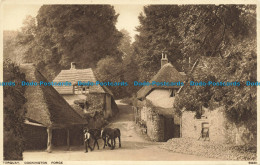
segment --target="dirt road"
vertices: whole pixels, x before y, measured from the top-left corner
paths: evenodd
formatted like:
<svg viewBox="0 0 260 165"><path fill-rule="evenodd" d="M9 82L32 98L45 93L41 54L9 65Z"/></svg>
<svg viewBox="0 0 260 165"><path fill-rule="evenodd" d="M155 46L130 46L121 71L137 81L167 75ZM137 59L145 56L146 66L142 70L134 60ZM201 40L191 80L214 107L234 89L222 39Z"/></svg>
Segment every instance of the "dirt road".
<svg viewBox="0 0 260 165"><path fill-rule="evenodd" d="M84 148L80 147L74 148L72 147L70 151L66 151L61 149L55 150L51 153L41 152L37 151L33 152L24 152L24 160L28 161L35 160L52 160L59 161L57 160L68 161L88 161L119 160L135 160L139 161L144 160L149 161L153 160L168 161L190 161L194 160L203 161L217 160L213 159L189 155L175 153L159 148L164 143L155 142L151 142L147 140L141 135L136 132L133 113L131 107L127 105L117 102L120 112L116 118L109 125L109 127L115 127L121 129L122 138L122 148L118 148L118 140L116 140L116 148L113 150L108 149L110 148L102 149L103 143L101 139L99 140L100 146L100 150L95 149L93 152L84 153Z"/></svg>

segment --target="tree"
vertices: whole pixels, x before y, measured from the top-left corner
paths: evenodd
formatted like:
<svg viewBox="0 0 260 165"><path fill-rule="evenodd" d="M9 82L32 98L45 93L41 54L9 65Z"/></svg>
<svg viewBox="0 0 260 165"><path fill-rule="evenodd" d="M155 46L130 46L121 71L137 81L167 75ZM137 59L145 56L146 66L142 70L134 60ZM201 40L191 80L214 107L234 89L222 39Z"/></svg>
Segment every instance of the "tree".
<svg viewBox="0 0 260 165"><path fill-rule="evenodd" d="M132 49L133 51L131 43L131 37L128 31L124 29L120 30L120 32L121 32L123 36L120 41L120 43L118 47L119 51L121 51L123 55L122 59L123 57L123 59L127 57L125 56L131 56L132 52L133 53Z"/></svg>
<svg viewBox="0 0 260 165"><path fill-rule="evenodd" d="M120 82L124 81L123 72L124 71L123 68L122 61L117 59L117 58L109 56L107 56L99 61L97 64L97 66L95 72L99 80L105 82ZM125 96L125 86L107 86L113 93L115 97L116 98L121 98Z"/></svg>
<svg viewBox="0 0 260 165"><path fill-rule="evenodd" d="M9 82L11 81L16 83L16 86L4 86L4 142L4 159L7 160L22 160L23 156L22 155L24 149L23 138L23 132L24 118L26 110L23 106L25 104L26 100L24 96L25 88L17 84L20 83L18 82L25 81L25 75L20 72L19 67L9 60L5 60L4 63L4 82Z"/></svg>
<svg viewBox="0 0 260 165"><path fill-rule="evenodd" d="M178 70L182 70L179 66L177 61L182 58L180 51L180 44L179 46L180 38L175 23L179 15L179 6L175 5L152 5L144 7L144 14L139 15L139 20L141 25L136 28L139 33L136 37L136 41L133 43L134 47L134 53L136 54L138 62L138 66L140 71L140 81L148 80L154 75L155 75L160 68L160 62L162 51L164 51L168 56L169 61L171 61Z"/></svg>
<svg viewBox="0 0 260 165"><path fill-rule="evenodd" d="M140 80L148 80L160 70L160 55L163 50L168 55L169 61L180 71L185 71L188 77L187 81L217 81L228 82L239 81L244 83L246 81L256 81L256 5L152 5L144 7L144 14L139 15L139 19L141 24L137 29L140 33L136 38L134 45L134 52L137 56L138 65ZM187 84L183 88L181 92L176 98L174 105L176 111L184 110L198 111L200 106L205 106L213 109L220 106L224 106L226 116L229 121L238 125L244 124L249 128L251 132L256 134L256 87L247 87L243 86L237 87L192 87ZM195 62L204 63L206 58L209 65L203 69L194 67L198 70L191 74L191 67Z"/></svg>
<svg viewBox="0 0 260 165"><path fill-rule="evenodd" d="M188 11L194 15L192 16L186 15L187 10L180 15L186 28L183 32L180 31L181 36L188 35L183 38L183 46L182 51L184 57L192 57L187 52L194 52L193 56L194 60L198 59L202 63L207 56L209 66L203 69L196 68L200 70L192 74L188 72L188 80L200 81L235 82L233 81L241 82L241 86L237 87L228 86L222 87L192 87L187 84L176 98L174 108L178 111L183 109L193 111L198 111L201 105L214 109L215 107L224 106L227 119L238 126L245 125L252 133L256 135L256 87L248 87L244 85L246 81L256 82L256 78L256 19L256 11L254 5L222 5L218 6L212 5L204 6L190 6Z"/></svg>
<svg viewBox="0 0 260 165"><path fill-rule="evenodd" d="M25 41L20 43L23 45L32 48L27 54L27 59L30 59L37 64L40 71L51 81L62 68L68 68L71 62L76 62L79 68L95 67L99 60L109 55L111 56L120 57L121 55L117 48L122 34L116 29L115 25L118 15L116 15L114 8L109 5L44 5L40 8L36 18L37 24L35 29L33 24L26 24L25 28L29 35L25 34Z"/></svg>

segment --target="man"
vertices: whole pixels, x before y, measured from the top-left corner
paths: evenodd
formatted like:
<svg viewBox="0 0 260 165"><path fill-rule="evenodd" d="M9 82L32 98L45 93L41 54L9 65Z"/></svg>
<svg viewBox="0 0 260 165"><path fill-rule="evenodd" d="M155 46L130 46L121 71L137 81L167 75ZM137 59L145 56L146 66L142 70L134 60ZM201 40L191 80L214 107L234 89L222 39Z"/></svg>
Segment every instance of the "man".
<svg viewBox="0 0 260 165"><path fill-rule="evenodd" d="M89 129L84 129L83 133L84 131L84 139L85 153L89 152L88 151L88 148L90 148L91 152L93 150L90 146L89 144L91 135L90 134L88 130Z"/></svg>

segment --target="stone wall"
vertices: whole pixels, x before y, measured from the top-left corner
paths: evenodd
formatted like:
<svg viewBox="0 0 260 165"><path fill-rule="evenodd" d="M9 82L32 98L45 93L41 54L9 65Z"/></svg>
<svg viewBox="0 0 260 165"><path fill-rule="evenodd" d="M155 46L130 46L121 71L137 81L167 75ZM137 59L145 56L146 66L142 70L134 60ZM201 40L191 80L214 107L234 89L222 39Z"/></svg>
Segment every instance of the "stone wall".
<svg viewBox="0 0 260 165"><path fill-rule="evenodd" d="M200 137L201 126L201 122L200 122L196 119L195 118L195 113L190 111L184 111L182 114L181 127L182 131L181 131L182 133L181 137L185 137L197 139Z"/></svg>
<svg viewBox="0 0 260 165"><path fill-rule="evenodd" d="M113 97L111 97L111 104L112 112L112 116L116 116L114 115L118 114L119 110L117 105Z"/></svg>
<svg viewBox="0 0 260 165"><path fill-rule="evenodd" d="M206 117L208 118L200 119L195 118L195 112L188 111L184 111L182 115L182 123L181 127L182 131L182 137L187 137L197 139L200 137L202 128L202 123L209 123L209 137L211 141L219 142L221 143L225 143L226 141L226 131L225 126L226 122L222 111L220 110L213 110L215 111L210 111L205 114Z"/></svg>
<svg viewBox="0 0 260 165"><path fill-rule="evenodd" d="M140 115L141 113L141 120L146 122L147 120L148 112L148 108L147 107L143 107L141 110Z"/></svg>
<svg viewBox="0 0 260 165"><path fill-rule="evenodd" d="M220 143L225 143L241 145L244 144L251 143L255 140L254 139L247 129L243 125L238 127L231 123L226 120L224 113L224 109L222 108L218 108L212 111L206 111L205 115L208 118L204 119L196 119L195 116L195 112L188 111L184 111L182 115L181 127L182 137L187 137L197 139L199 139L201 133L202 125L203 122L208 122L209 124L209 135L210 141L212 141Z"/></svg>
<svg viewBox="0 0 260 165"><path fill-rule="evenodd" d="M147 129L147 134L151 140L160 142L165 141L166 141L171 138L175 137L179 137L180 131L179 125L174 125L173 117L167 117L162 115L155 112L152 107L144 106L139 110L140 114L140 119L145 122Z"/></svg>
<svg viewBox="0 0 260 165"><path fill-rule="evenodd" d="M150 139L154 141L161 142L161 141L165 141L164 132L164 117L160 115L155 113L149 108L147 110L147 119L146 123L147 127L147 133Z"/></svg>

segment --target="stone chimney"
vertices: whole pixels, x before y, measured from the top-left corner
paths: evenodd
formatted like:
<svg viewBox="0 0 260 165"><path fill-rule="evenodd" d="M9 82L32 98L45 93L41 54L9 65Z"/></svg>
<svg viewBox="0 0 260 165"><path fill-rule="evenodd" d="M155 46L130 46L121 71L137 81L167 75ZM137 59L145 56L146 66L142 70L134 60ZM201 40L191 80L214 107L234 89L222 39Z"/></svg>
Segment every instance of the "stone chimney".
<svg viewBox="0 0 260 165"><path fill-rule="evenodd" d="M76 63L75 62L71 62L71 68L69 69L76 69Z"/></svg>
<svg viewBox="0 0 260 165"><path fill-rule="evenodd" d="M168 63L168 59L166 54L162 53L161 66L161 68L166 64Z"/></svg>

